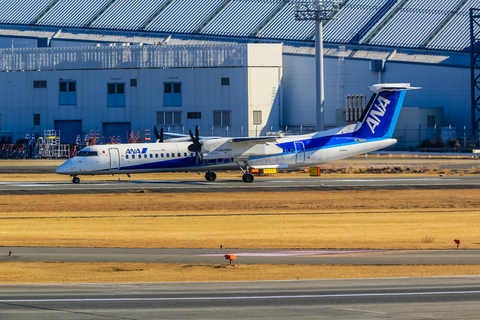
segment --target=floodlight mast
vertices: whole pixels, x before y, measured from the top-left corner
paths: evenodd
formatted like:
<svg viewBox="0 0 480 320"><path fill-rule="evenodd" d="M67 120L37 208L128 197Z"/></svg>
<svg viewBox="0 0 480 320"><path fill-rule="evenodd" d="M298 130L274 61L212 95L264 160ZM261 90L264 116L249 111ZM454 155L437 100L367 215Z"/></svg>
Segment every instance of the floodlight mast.
<svg viewBox="0 0 480 320"><path fill-rule="evenodd" d="M338 5L339 1L329 1L315 0L315 2L296 3L294 7L295 13L295 20L300 21L304 21L315 20L315 50L316 72L316 131L324 131L324 74L323 51L323 22L329 20L333 20L332 13L338 10Z"/></svg>

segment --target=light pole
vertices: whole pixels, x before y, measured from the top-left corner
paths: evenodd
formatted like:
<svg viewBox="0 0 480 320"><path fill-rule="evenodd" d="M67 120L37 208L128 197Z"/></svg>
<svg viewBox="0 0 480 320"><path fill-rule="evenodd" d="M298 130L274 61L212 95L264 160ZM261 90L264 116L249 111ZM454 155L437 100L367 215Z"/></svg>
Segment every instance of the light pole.
<svg viewBox="0 0 480 320"><path fill-rule="evenodd" d="M294 8L295 12L295 20L302 21L315 20L315 46L316 76L316 131L324 131L324 78L323 55L323 21L331 20L333 12L338 10L338 1L334 1L328 0L324 1L320 0L315 0L315 2L296 3Z"/></svg>

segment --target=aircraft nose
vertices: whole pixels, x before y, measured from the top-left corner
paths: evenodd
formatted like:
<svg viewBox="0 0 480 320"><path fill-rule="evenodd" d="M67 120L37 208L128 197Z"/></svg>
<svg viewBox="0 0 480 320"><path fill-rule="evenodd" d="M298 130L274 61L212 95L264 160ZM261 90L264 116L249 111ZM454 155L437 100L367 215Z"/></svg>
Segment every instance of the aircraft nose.
<svg viewBox="0 0 480 320"><path fill-rule="evenodd" d="M55 172L58 174L67 174L71 173L72 169L71 171L72 167L70 161L66 161L66 162L62 164L62 165L57 168Z"/></svg>

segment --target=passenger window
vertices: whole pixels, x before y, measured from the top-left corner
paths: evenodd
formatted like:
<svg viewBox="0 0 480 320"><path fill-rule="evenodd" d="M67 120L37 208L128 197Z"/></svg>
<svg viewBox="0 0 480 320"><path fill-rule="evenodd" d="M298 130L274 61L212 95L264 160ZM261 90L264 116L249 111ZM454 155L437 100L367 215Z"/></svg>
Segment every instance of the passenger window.
<svg viewBox="0 0 480 320"><path fill-rule="evenodd" d="M164 156L163 152L161 155L162 159Z"/></svg>
<svg viewBox="0 0 480 320"><path fill-rule="evenodd" d="M129 159L129 155L126 155L126 159Z"/></svg>
<svg viewBox="0 0 480 320"><path fill-rule="evenodd" d="M135 155L132 155L132 159L135 159Z"/></svg>
<svg viewBox="0 0 480 320"><path fill-rule="evenodd" d="M169 155L170 154L166 153L166 157L169 157Z"/></svg>
<svg viewBox="0 0 480 320"><path fill-rule="evenodd" d="M158 154L155 154L155 158L158 158Z"/></svg>
<svg viewBox="0 0 480 320"><path fill-rule="evenodd" d="M146 155L145 153L144 158L147 158L147 154Z"/></svg>
<svg viewBox="0 0 480 320"><path fill-rule="evenodd" d="M185 151L184 156L185 157L187 157L187 153Z"/></svg>
<svg viewBox="0 0 480 320"><path fill-rule="evenodd" d="M150 154L150 158L153 158L153 154Z"/></svg>
<svg viewBox="0 0 480 320"><path fill-rule="evenodd" d="M172 157L175 157L175 155L176 154L172 153Z"/></svg>
<svg viewBox="0 0 480 320"><path fill-rule="evenodd" d="M178 157L181 157L181 153L178 153Z"/></svg>

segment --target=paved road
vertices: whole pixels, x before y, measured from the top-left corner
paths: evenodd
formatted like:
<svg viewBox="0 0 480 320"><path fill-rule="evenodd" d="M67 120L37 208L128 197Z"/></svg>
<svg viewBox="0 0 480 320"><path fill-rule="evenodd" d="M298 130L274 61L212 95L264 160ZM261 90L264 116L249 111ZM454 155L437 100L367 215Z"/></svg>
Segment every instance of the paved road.
<svg viewBox="0 0 480 320"><path fill-rule="evenodd" d="M2 247L0 251L0 261L50 261L73 262L130 262L153 263L225 263L224 254L235 254L237 258L236 263L245 264L349 264L372 265L391 264L395 265L410 264L480 264L480 250L334 250L315 250L311 249L297 250L221 249L133 249L111 248L53 248L31 247ZM13 256L8 256L8 251L12 251Z"/></svg>
<svg viewBox="0 0 480 320"><path fill-rule="evenodd" d="M86 181L76 184L69 182L0 182L0 195L52 194L81 194L104 193L135 193L143 190L154 193L221 192L254 192L289 191L323 191L346 190L406 190L415 189L419 190L444 189L480 189L480 176L458 176L436 177L420 177L348 178L323 178L291 179L266 179L258 178L255 182L248 184L238 180L220 180L213 182L208 182L202 179L191 181L150 181L134 180L134 179L114 181Z"/></svg>
<svg viewBox="0 0 480 320"><path fill-rule="evenodd" d="M102 284L60 285L0 285L0 318L5 319L209 319L249 319L253 318L278 319L454 319L479 319L480 276L465 277L413 278L387 279L361 279L293 281L178 283Z"/></svg>

